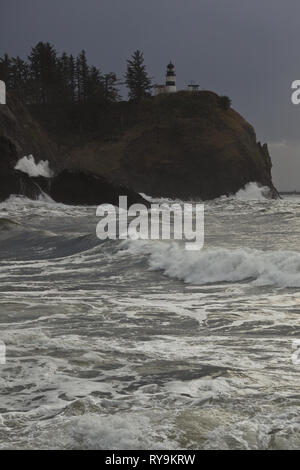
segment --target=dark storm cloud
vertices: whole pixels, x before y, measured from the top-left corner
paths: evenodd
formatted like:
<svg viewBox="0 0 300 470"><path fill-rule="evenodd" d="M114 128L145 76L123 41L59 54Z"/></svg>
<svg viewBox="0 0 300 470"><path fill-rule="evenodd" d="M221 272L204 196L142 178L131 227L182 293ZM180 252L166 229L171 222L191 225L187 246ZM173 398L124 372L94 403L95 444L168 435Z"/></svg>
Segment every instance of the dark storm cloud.
<svg viewBox="0 0 300 470"><path fill-rule="evenodd" d="M171 58L176 64L179 88L183 88L192 79L199 83L201 88L211 89L231 97L235 108L254 125L259 139L271 142L275 165L274 172L276 183L281 187L299 187L300 109L290 103L290 86L292 81L300 78L300 55L299 48L300 4L298 0L253 0L249 2L238 0L119 0L28 0L0 0L0 54L7 52L11 55L27 56L31 46L40 40L53 42L58 50L76 54L83 48L87 51L89 62L99 66L104 72L115 71L120 77L124 72L127 58L137 47L143 51L149 72L158 82L162 82L166 64Z"/></svg>

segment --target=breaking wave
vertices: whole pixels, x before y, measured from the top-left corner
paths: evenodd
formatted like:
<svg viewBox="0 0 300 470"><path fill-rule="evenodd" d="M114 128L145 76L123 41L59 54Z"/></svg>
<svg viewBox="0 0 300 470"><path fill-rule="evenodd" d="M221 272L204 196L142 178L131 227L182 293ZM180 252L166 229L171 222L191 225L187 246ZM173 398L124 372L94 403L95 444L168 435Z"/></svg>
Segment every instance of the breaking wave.
<svg viewBox="0 0 300 470"><path fill-rule="evenodd" d="M242 201L264 201L270 198L270 188L266 186L262 186L255 182L248 183L241 189L235 194L230 196L226 196L224 195L217 198L214 200L227 200L231 198ZM144 193L140 193L142 197L143 197L151 203L166 203L171 204L177 202L182 203L184 201L177 199L172 199L165 197L154 197L147 195Z"/></svg>
<svg viewBox="0 0 300 470"><path fill-rule="evenodd" d="M162 270L167 276L181 280L191 284L206 284L220 282L241 282L247 280L253 284L261 286L268 285L283 287L300 287L300 253L292 251L266 251L244 248L232 250L224 248L218 248L189 252L185 250L183 245L172 243L160 243L146 242L141 244L136 242L129 242L129 252L133 254L144 253L149 255L149 266L151 270Z"/></svg>

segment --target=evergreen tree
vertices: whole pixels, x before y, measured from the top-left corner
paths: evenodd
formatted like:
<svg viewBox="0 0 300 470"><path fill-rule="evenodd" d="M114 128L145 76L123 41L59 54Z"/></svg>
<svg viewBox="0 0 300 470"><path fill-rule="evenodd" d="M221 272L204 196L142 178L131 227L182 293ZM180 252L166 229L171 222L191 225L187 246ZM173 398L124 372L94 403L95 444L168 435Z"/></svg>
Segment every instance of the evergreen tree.
<svg viewBox="0 0 300 470"><path fill-rule="evenodd" d="M231 107L231 99L227 96L224 95L219 97L219 103L221 108L226 111L227 110Z"/></svg>
<svg viewBox="0 0 300 470"><path fill-rule="evenodd" d="M109 102L114 102L119 101L121 97L119 93L118 86L120 83L118 79L117 78L116 74L111 72L112 73L105 74L104 77L104 100L106 103Z"/></svg>
<svg viewBox="0 0 300 470"><path fill-rule="evenodd" d="M87 63L86 54L84 50L82 50L80 54L78 56L76 60L76 71L75 75L76 75L77 97L77 101L80 103L85 103L87 100L87 93L89 73L89 68Z"/></svg>
<svg viewBox="0 0 300 470"><path fill-rule="evenodd" d="M58 93L57 97L59 102L61 102L65 103L70 101L69 92L69 61L66 52L63 52L60 58L58 59L57 64L57 70L58 80L59 86L57 91Z"/></svg>
<svg viewBox="0 0 300 470"><path fill-rule="evenodd" d="M11 58L6 54L0 60L0 79L4 80L8 89L12 90L22 101L28 104L40 104L45 105L49 104L94 103L111 103L120 99L118 88L119 83L114 73L102 74L97 67L88 67L85 50L81 52L75 60L72 55L68 56L64 51L59 58L52 44L40 42L32 50L27 62L18 57Z"/></svg>
<svg viewBox="0 0 300 470"><path fill-rule="evenodd" d="M137 50L127 62L127 71L125 77L125 82L129 90L129 99L139 102L144 98L151 95L151 89L152 87L151 80L147 73L143 55L141 51Z"/></svg>
<svg viewBox="0 0 300 470"><path fill-rule="evenodd" d="M75 68L76 68L75 64L75 60L72 54L69 57L69 90L71 103L75 101L75 86L76 88L75 79Z"/></svg>
<svg viewBox="0 0 300 470"><path fill-rule="evenodd" d="M87 79L85 91L86 95L86 101L89 103L100 103L104 101L104 81L100 71L94 66L90 68Z"/></svg>
<svg viewBox="0 0 300 470"><path fill-rule="evenodd" d="M7 88L10 88L11 80L11 60L8 55L9 54L5 54L3 58L0 59L0 80L4 81L5 83Z"/></svg>
<svg viewBox="0 0 300 470"><path fill-rule="evenodd" d="M32 50L28 58L30 63L30 68L33 81L35 85L36 95L36 102L44 104L55 102L56 98L58 79L57 56L56 50L54 48L50 43L39 42Z"/></svg>
<svg viewBox="0 0 300 470"><path fill-rule="evenodd" d="M17 57L10 59L10 77L9 88L13 90L17 97L25 102L27 102L30 97L31 92L29 85L29 68L27 63L22 60L18 55Z"/></svg>
<svg viewBox="0 0 300 470"><path fill-rule="evenodd" d="M64 52L58 60L57 66L58 70L58 75L57 88L58 86L57 95L59 103L73 103L75 99L75 61L73 55L69 56Z"/></svg>

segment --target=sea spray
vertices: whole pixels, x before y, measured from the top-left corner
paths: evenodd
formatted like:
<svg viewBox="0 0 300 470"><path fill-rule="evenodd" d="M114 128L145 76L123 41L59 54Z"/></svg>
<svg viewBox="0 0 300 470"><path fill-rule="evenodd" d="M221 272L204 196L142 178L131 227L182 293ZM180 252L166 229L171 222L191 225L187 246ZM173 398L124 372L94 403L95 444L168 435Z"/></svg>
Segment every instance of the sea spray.
<svg viewBox="0 0 300 470"><path fill-rule="evenodd" d="M235 195L237 199L246 201L253 200L257 200L261 201L266 199L266 198L270 197L270 188L269 188L265 186L260 186L255 182L251 182L247 184L246 184L244 188L240 189Z"/></svg>
<svg viewBox="0 0 300 470"><path fill-rule="evenodd" d="M42 160L37 163L36 163L33 155L25 156L19 160L15 166L15 169L27 174L31 177L35 177L42 176L48 178L52 177L53 176L53 172L50 167L48 161L47 161Z"/></svg>

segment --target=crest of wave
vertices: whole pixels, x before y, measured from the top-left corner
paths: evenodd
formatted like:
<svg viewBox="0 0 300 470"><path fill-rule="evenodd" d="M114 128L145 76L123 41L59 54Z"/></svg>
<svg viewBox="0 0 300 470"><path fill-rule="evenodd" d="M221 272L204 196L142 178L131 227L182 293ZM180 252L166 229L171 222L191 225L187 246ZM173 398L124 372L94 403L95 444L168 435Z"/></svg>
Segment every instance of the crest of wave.
<svg viewBox="0 0 300 470"><path fill-rule="evenodd" d="M176 243L158 242L139 242L126 242L130 254L145 254L149 256L148 261L150 270L162 270L166 276L182 280L188 283L201 285L209 283L251 281L255 286L272 285L282 287L300 287L300 253L289 251L262 251L253 249L243 248L232 250L221 248L208 249L197 251L187 252L182 245Z"/></svg>
<svg viewBox="0 0 300 470"><path fill-rule="evenodd" d="M28 156L29 157L25 156L19 160L15 166L15 169L24 172L22 173L26 173L31 177L36 177L40 176L47 177L49 178L53 176L53 172L50 168L49 163L50 162L41 160L37 164L32 154Z"/></svg>

